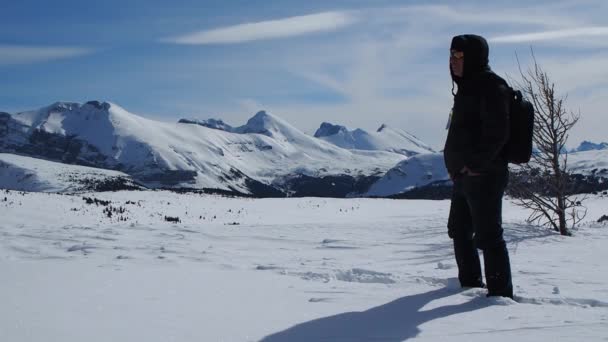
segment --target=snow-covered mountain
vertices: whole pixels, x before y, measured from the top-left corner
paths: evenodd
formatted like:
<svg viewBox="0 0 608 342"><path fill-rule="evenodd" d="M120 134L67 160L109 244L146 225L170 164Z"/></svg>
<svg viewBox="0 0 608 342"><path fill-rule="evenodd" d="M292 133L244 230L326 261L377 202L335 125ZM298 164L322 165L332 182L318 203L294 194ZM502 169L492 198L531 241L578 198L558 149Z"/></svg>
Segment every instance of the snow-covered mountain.
<svg viewBox="0 0 608 342"><path fill-rule="evenodd" d="M244 125L233 129L234 132L208 128L198 124L166 123L147 119L129 112L114 103L92 101L84 104L61 102L37 110L0 116L0 152L13 153L68 163L122 171L148 187L175 187L210 188L247 193L277 191L285 179L293 179L293 175L304 175L317 178L341 175L354 178L380 175L406 157L400 154L382 151L347 150L305 134L281 119L263 111L259 112Z"/></svg>
<svg viewBox="0 0 608 342"><path fill-rule="evenodd" d="M134 182L129 175L121 172L55 162L12 154L0 153L0 188L23 191L46 192L63 192L96 191L127 189L140 189L144 188Z"/></svg>
<svg viewBox="0 0 608 342"><path fill-rule="evenodd" d="M185 119L180 119L178 123L194 124L209 128L220 130L232 133L243 134L247 134L254 133L266 135L273 138L275 134L284 130L290 131L293 127L283 125L271 115L264 111L259 111L251 118L248 121L244 126L234 127L226 123L220 119L195 120Z"/></svg>
<svg viewBox="0 0 608 342"><path fill-rule="evenodd" d="M368 196L375 196L384 197L398 194L414 189L412 188L421 187L434 182L449 180L442 153L428 153L416 155L401 162L387 172L383 177L373 184L365 195Z"/></svg>
<svg viewBox="0 0 608 342"><path fill-rule="evenodd" d="M46 163L52 161L123 172L107 176L104 170L98 171L109 179L126 180L127 184L139 184L149 187L209 188L265 196L329 196L338 197L357 194L373 196L392 196L414 188L448 180L441 153L429 153L431 148L405 132L382 126L378 131L371 134L359 129L351 131L342 126L323 123L314 137L305 134L281 119L264 111L258 112L242 126L233 127L220 120L182 120L178 123L164 123L137 116L112 103L93 101L82 104L66 102L59 102L41 109L14 114L0 113L0 152L45 159L43 160L8 159L4 154L3 187L23 189L36 189L51 191L75 191L82 185L83 189L91 184L54 183L47 181L69 174L104 184L115 184L105 178L86 177L90 170L81 172ZM587 176L608 178L608 149L569 153L569 166L574 173ZM23 187L14 187L17 179L24 183Z"/></svg>
<svg viewBox="0 0 608 342"><path fill-rule="evenodd" d="M424 153L435 152L427 145L414 136L402 130L389 127L383 123L376 132L369 133L361 129L349 130L344 126L324 122L316 132L314 136L318 138L329 142L337 146L348 149L367 150L376 150L387 151L401 154L408 156Z"/></svg>
<svg viewBox="0 0 608 342"><path fill-rule="evenodd" d="M602 150L594 150L572 153L568 154L568 169L573 173L587 176L592 175L594 176L608 179L608 149L604 149Z"/></svg>
<svg viewBox="0 0 608 342"><path fill-rule="evenodd" d="M595 143L588 141L584 141L576 148L571 150L570 152L582 152L596 150L607 150L608 148L608 143L604 142L600 143Z"/></svg>
<svg viewBox="0 0 608 342"><path fill-rule="evenodd" d="M401 194L411 190L429 185L434 185L448 186L449 178L444 162L442 153L428 153L414 156L399 163L371 186L364 196L373 196L386 197ZM568 153L568 168L575 176L575 180L579 185L580 190L584 192L592 192L606 188L600 184L608 182L608 149ZM421 193L414 198L427 198ZM430 193L435 191L431 189L424 189Z"/></svg>

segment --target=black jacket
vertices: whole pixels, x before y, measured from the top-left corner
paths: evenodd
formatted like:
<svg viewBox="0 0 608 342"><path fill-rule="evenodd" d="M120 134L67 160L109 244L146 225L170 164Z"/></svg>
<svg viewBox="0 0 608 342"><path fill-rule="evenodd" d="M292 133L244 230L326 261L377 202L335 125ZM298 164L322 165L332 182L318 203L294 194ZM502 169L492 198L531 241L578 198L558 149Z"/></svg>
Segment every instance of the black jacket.
<svg viewBox="0 0 608 342"><path fill-rule="evenodd" d="M444 160L449 173L454 176L459 174L460 170L465 166L474 172L481 173L503 170L507 168L507 163L503 150L509 136L509 116L510 96L511 92L504 80L492 72L488 64L488 47L486 41L481 37L473 35L463 35L454 38L452 45L464 52L464 73L462 78L452 75L453 80L458 84L458 90L454 97L454 101L447 138L444 149Z"/></svg>

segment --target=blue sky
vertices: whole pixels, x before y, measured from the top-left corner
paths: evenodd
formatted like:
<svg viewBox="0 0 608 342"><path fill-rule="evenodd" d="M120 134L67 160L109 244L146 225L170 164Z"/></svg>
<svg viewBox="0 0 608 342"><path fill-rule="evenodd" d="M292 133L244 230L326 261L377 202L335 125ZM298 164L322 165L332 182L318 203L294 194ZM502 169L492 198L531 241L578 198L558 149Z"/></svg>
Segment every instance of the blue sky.
<svg viewBox="0 0 608 342"><path fill-rule="evenodd" d="M0 110L11 112L33 109L58 101L82 102L94 99L114 102L133 113L164 121L175 121L182 117L203 119L217 116L232 125L241 125L258 110L265 109L311 134L325 121L373 131L383 123L409 131L438 149L445 138L445 121L451 105L451 86L447 64L447 52L452 35L475 32L488 37L491 47L491 66L501 75L517 76L516 51L525 67L529 61L529 47L533 47L539 61L554 79L560 92L568 95L567 107L581 112L582 118L571 137L573 146L583 139L608 141L605 131L608 83L608 3L600 0L487 2L483 1L365 1L359 0L293 1L142 1L24 1L0 4L0 19L4 26L0 32Z"/></svg>

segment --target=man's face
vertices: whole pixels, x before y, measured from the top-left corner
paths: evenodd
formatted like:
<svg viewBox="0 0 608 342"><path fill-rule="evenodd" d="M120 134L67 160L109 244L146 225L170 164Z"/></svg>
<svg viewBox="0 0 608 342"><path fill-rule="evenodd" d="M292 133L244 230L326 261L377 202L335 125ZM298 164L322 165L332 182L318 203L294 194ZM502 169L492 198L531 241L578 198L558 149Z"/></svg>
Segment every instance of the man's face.
<svg viewBox="0 0 608 342"><path fill-rule="evenodd" d="M464 67L464 54L462 51L454 50L450 50L450 58L449 60L450 64L450 68L453 74L459 77L463 77Z"/></svg>

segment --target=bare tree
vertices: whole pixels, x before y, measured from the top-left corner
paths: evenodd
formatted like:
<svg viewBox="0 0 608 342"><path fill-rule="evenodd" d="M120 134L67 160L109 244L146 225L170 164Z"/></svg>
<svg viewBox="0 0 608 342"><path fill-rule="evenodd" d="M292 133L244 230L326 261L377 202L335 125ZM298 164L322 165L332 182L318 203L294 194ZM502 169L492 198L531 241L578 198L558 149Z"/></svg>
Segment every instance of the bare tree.
<svg viewBox="0 0 608 342"><path fill-rule="evenodd" d="M581 114L567 111L563 105L567 97L556 94L555 85L547 74L538 63L532 50L533 66L524 72L518 59L521 80L518 84L527 99L533 104L535 112L534 132L533 136L534 148L531 162L517 167L515 170L510 192L516 199L516 204L531 210L528 222L550 227L562 235L570 235L570 229L575 227L586 215L586 208L581 204L586 196L576 196L573 192L574 187L573 180L567 167L568 155L565 147L570 131L579 120Z"/></svg>

